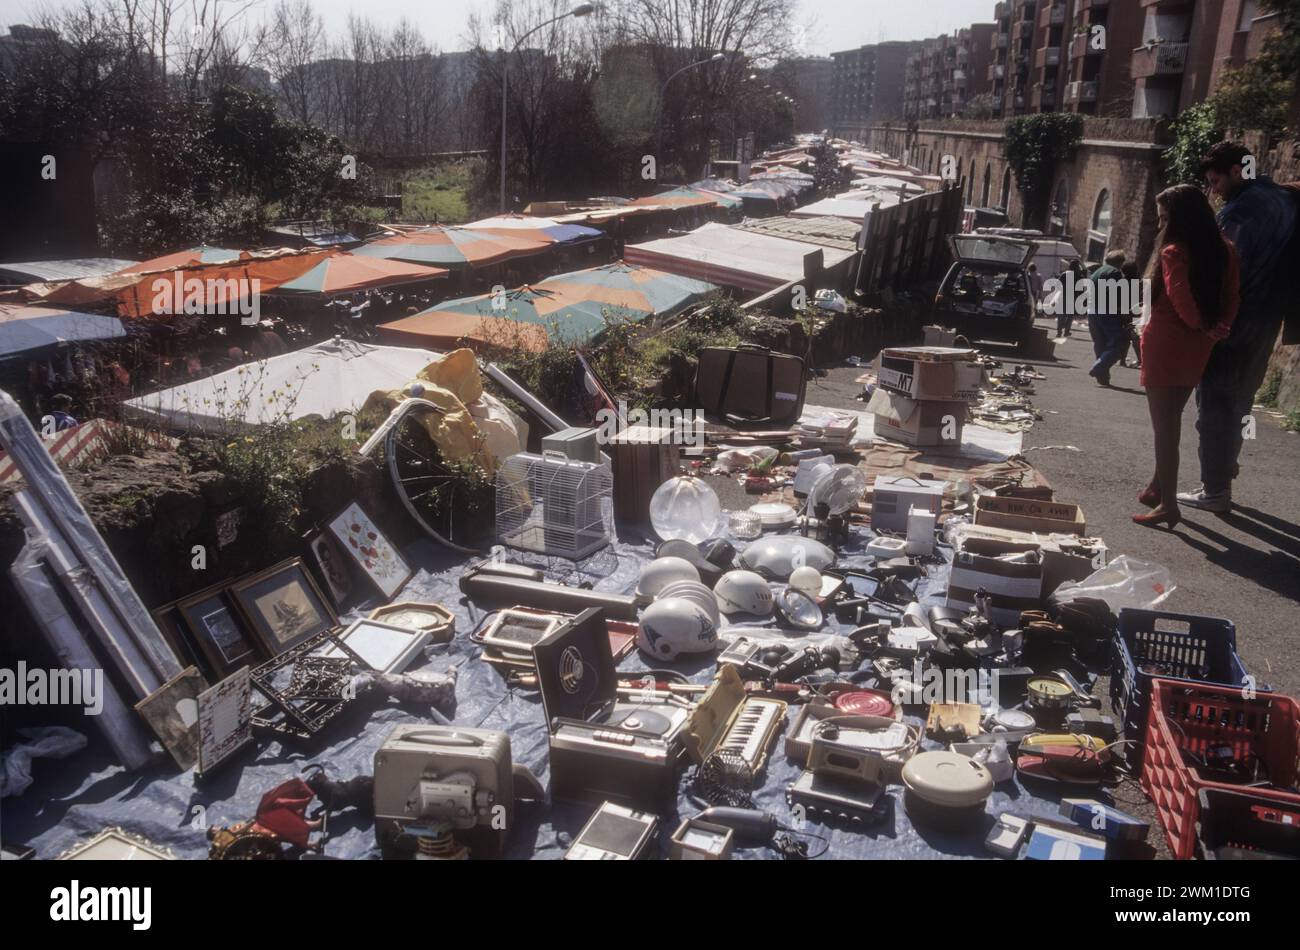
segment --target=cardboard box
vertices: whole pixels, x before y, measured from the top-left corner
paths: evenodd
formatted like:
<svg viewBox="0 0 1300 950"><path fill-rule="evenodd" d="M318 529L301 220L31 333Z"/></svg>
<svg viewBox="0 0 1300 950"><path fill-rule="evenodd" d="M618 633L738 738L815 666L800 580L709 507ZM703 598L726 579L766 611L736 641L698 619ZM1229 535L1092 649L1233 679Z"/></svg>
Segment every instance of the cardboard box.
<svg viewBox="0 0 1300 950"><path fill-rule="evenodd" d="M1030 550L1038 550L1042 558L1042 577L1041 596L1044 601L1064 582L1081 580L1108 562L1108 550L1102 538L1088 538L1067 534L1039 534L981 525L968 525L963 527L955 541L956 549L991 557Z"/></svg>
<svg viewBox="0 0 1300 950"><path fill-rule="evenodd" d="M937 516L941 510L946 481L920 479L910 476L888 476L880 475L875 480L872 493L872 531L906 532L907 528L909 511L914 508L930 512Z"/></svg>
<svg viewBox="0 0 1300 950"><path fill-rule="evenodd" d="M984 495L977 498L974 519L975 524L1048 534L1053 533L1084 535L1086 531L1086 524L1082 510L1078 505L1061 502L1050 502L1018 498L1012 498Z"/></svg>
<svg viewBox="0 0 1300 950"><path fill-rule="evenodd" d="M956 331L952 329L935 325L929 325L922 328L923 334L923 342L925 346L951 346L955 340L957 335Z"/></svg>
<svg viewBox="0 0 1300 950"><path fill-rule="evenodd" d="M933 446L946 445L960 447L968 407L965 401L919 401L878 387L868 402L867 410L874 414L874 432L876 436L916 446Z"/></svg>
<svg viewBox="0 0 1300 950"><path fill-rule="evenodd" d="M976 593L982 588L991 595L992 619L1001 627L1019 627L1020 612L1040 608L1042 601L1042 565L1040 559L1030 563L1019 563L965 550L956 550L951 564L946 600L948 606L969 609L973 606Z"/></svg>
<svg viewBox="0 0 1300 950"><path fill-rule="evenodd" d="M879 386L917 400L971 400L977 398L984 375L983 366L975 360L978 352L969 348L928 347L886 348L876 358L874 368Z"/></svg>

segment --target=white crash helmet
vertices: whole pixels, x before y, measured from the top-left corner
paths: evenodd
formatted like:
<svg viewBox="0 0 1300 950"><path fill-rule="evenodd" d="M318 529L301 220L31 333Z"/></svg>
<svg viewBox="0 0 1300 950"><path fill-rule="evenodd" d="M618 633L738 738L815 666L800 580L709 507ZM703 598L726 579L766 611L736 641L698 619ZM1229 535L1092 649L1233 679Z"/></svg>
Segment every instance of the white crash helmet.
<svg viewBox="0 0 1300 950"><path fill-rule="evenodd" d="M732 570L723 575L716 584L713 591L720 610L725 614L737 613L768 617L773 611L773 595L765 579L758 573L746 570Z"/></svg>
<svg viewBox="0 0 1300 950"><path fill-rule="evenodd" d="M656 659L673 660L682 654L712 652L717 646L717 628L710 616L698 604L684 598L666 597L653 603L642 613L636 642L640 649Z"/></svg>
<svg viewBox="0 0 1300 950"><path fill-rule="evenodd" d="M666 586L677 581L685 580L699 582L700 576L698 569L684 558L673 556L663 556L642 565L635 593L638 599L647 602L654 599Z"/></svg>

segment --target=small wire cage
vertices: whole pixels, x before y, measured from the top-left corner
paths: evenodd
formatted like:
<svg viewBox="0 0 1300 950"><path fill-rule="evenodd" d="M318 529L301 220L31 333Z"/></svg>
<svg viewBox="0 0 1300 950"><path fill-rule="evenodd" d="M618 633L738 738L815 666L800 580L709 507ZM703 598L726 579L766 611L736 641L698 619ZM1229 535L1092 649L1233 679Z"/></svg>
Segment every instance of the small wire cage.
<svg viewBox="0 0 1300 950"><path fill-rule="evenodd" d="M541 455L522 453L506 458L496 473L496 533L501 543L513 548L578 560L606 546L613 536L612 472L608 461L597 463L574 461L557 452L546 452Z"/></svg>

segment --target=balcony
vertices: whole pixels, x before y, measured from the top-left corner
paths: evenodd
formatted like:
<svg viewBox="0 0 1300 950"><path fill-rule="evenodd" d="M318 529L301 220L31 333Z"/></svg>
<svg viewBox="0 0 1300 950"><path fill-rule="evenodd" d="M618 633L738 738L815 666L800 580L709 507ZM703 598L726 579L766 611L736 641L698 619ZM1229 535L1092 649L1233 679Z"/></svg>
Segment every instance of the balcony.
<svg viewBox="0 0 1300 950"><path fill-rule="evenodd" d="M1052 26L1063 25L1065 18L1065 4L1057 2L1049 6L1045 6L1039 11L1037 19L1040 26Z"/></svg>
<svg viewBox="0 0 1300 950"><path fill-rule="evenodd" d="M1044 47L1036 51L1035 56L1035 68L1052 67L1059 65L1061 58L1061 52L1059 47Z"/></svg>
<svg viewBox="0 0 1300 950"><path fill-rule="evenodd" d="M1000 0L995 4L994 15L994 20L1000 20L1009 14L1008 7L1008 2L1005 0Z"/></svg>
<svg viewBox="0 0 1300 950"><path fill-rule="evenodd" d="M1066 102L1096 102L1100 84L1096 81L1074 81L1069 83L1066 88Z"/></svg>
<svg viewBox="0 0 1300 950"><path fill-rule="evenodd" d="M1090 9L1105 9L1110 5L1108 0L1078 0L1078 11L1086 11Z"/></svg>
<svg viewBox="0 0 1300 950"><path fill-rule="evenodd" d="M1076 59L1091 56L1100 56L1105 52L1104 48L1097 48L1092 45L1090 33L1083 33L1072 38L1070 44L1070 59Z"/></svg>
<svg viewBox="0 0 1300 950"><path fill-rule="evenodd" d="M999 64L993 64L989 66L987 77L989 81L994 81L1003 80L1005 73L1005 69L1003 65Z"/></svg>
<svg viewBox="0 0 1300 950"><path fill-rule="evenodd" d="M1001 50L1007 48L1009 44L1010 38L1008 32L1001 32L996 35L996 47Z"/></svg>
<svg viewBox="0 0 1300 950"><path fill-rule="evenodd" d="M1188 42L1170 43L1166 42L1140 47L1133 51L1130 74L1133 79L1178 75L1185 71L1188 51Z"/></svg>

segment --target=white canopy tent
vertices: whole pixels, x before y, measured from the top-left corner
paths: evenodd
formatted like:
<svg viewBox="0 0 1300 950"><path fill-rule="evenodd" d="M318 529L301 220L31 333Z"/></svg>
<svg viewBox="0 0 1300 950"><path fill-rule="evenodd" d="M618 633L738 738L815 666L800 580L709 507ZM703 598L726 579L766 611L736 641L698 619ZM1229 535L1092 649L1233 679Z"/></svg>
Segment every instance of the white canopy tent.
<svg viewBox="0 0 1300 950"><path fill-rule="evenodd" d="M414 379L421 370L444 355L430 350L392 346L378 346L335 338L308 348L248 364L200 380L126 401L128 415L145 423L176 430L225 431L234 428L294 420L316 415L326 418L360 409L373 392L396 390ZM527 438L527 425L497 399L486 393L466 407L496 457L520 450Z"/></svg>
<svg viewBox="0 0 1300 950"><path fill-rule="evenodd" d="M115 317L41 306L19 306L0 304L0 358L63 343L86 342L124 337L126 333L120 320Z"/></svg>

